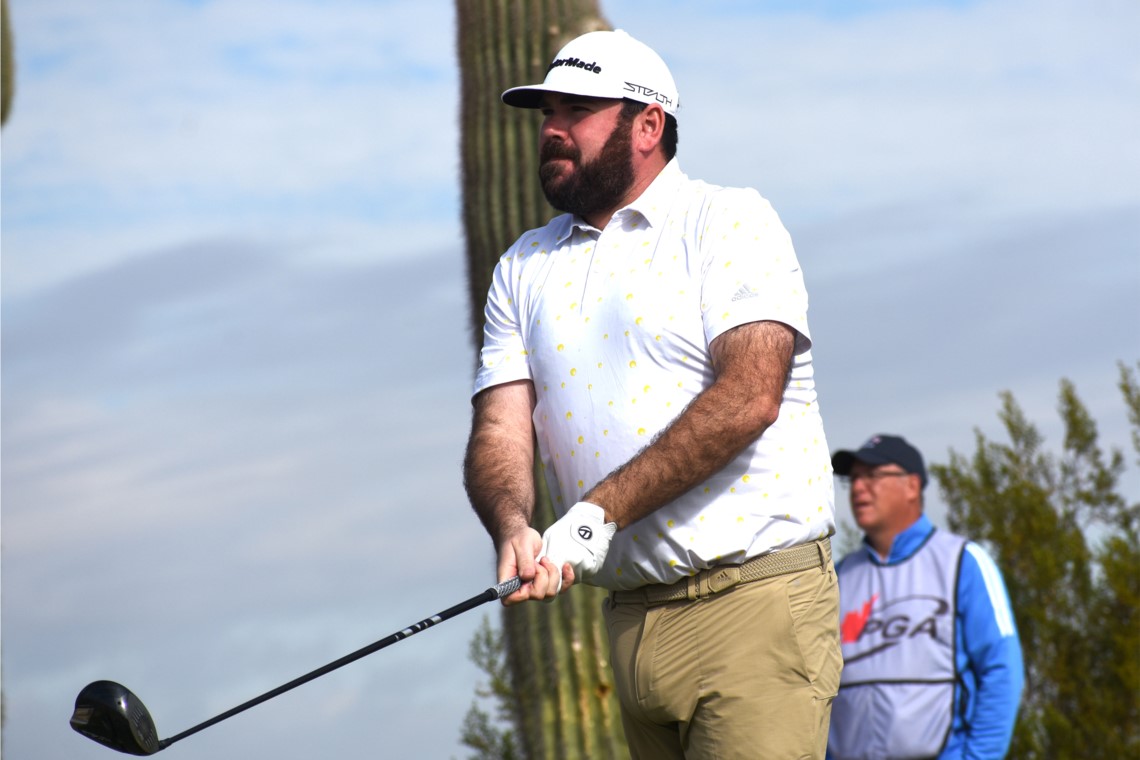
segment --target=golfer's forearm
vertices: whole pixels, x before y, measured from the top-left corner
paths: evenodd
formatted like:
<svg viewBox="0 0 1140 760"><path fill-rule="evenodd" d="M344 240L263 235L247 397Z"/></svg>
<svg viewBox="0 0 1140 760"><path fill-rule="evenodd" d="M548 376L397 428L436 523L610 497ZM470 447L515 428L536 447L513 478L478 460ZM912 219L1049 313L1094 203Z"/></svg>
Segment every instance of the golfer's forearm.
<svg viewBox="0 0 1140 760"><path fill-rule="evenodd" d="M758 438L775 421L778 408L757 407L751 415L742 409L739 389L715 383L700 395L647 447L600 482L584 496L584 500L601 506L606 512L606 519L623 528L684 494L727 466L737 455Z"/></svg>
<svg viewBox="0 0 1140 760"><path fill-rule="evenodd" d="M741 325L719 336L709 346L716 378L712 385L696 397L677 418L642 451L595 486L584 498L604 508L608 519L623 528L691 490L729 464L742 451L760 437L778 418L794 349L795 333L784 324L764 321Z"/></svg>
<svg viewBox="0 0 1140 760"><path fill-rule="evenodd" d="M534 474L534 442L530 414L533 404L533 390L529 384L513 384L489 389L478 395L474 401L472 428L464 461L464 484L473 509L496 544L529 526L535 503Z"/></svg>
<svg viewBox="0 0 1140 760"><path fill-rule="evenodd" d="M529 525L534 505L534 488L532 471L533 451L528 447L516 447L511 440L483 434L469 444L464 466L464 485L473 508L493 540L497 543L506 536Z"/></svg>

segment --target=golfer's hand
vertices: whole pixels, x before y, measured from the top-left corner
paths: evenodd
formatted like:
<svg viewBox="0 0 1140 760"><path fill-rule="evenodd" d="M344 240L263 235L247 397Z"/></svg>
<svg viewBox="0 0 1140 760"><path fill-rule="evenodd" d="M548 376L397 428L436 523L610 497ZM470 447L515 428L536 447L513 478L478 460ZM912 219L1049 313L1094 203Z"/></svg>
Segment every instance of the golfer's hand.
<svg viewBox="0 0 1140 760"><path fill-rule="evenodd" d="M518 590L502 599L502 603L507 606L530 600L552 600L557 594L561 586L562 580L558 566L549 559L538 556L542 547L542 540L537 531L529 527L501 543L498 550L498 577L500 582L518 575L522 583Z"/></svg>
<svg viewBox="0 0 1140 760"><path fill-rule="evenodd" d="M573 583L575 577L586 581L597 573L603 565L612 539L617 529L616 523L606 523L604 509L590 502L578 502L570 508L566 514L547 529L543 535L541 557L552 561L562 572L558 574L558 592L562 589L563 576L567 575L567 586ZM567 564L571 572L565 573Z"/></svg>

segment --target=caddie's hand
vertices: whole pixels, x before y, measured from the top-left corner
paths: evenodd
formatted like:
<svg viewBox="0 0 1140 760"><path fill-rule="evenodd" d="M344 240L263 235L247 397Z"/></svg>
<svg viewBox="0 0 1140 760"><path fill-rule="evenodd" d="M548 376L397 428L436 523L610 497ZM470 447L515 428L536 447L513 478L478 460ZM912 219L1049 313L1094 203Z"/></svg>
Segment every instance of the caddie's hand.
<svg viewBox="0 0 1140 760"><path fill-rule="evenodd" d="M568 586L576 578L587 580L598 572L604 563L612 539L617 529L616 523L606 523L604 511L600 506L587 502L578 502L569 509L567 513L548 528L543 535L541 556L550 559L559 569L564 571L564 565L569 565L572 572L567 574ZM560 571L556 590L561 591L563 575Z"/></svg>
<svg viewBox="0 0 1140 760"><path fill-rule="evenodd" d="M542 545L538 532L528 527L524 530L505 540L498 548L498 576L499 582L518 576L522 582L518 590L501 600L505 607L532 599L549 600L556 596L561 584L560 569L550 560L539 556Z"/></svg>

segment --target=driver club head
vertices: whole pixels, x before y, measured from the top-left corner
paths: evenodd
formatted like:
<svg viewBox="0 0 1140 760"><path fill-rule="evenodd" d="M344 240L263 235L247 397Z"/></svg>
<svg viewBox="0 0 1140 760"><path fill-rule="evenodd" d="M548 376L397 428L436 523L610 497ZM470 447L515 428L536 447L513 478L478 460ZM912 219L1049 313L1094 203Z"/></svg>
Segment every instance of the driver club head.
<svg viewBox="0 0 1140 760"><path fill-rule="evenodd" d="M142 701L127 688L112 681L101 680L92 683L83 688L77 697L70 725L76 731L93 740L118 751L134 755L151 755L162 749L152 717Z"/></svg>

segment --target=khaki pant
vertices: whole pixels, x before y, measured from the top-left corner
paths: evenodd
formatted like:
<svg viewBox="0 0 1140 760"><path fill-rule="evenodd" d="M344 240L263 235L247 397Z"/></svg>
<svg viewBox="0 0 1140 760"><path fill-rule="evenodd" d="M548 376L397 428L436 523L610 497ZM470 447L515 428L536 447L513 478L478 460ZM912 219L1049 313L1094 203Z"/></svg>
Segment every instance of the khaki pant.
<svg viewBox="0 0 1140 760"><path fill-rule="evenodd" d="M615 682L622 709L623 724L632 760L792 760L800 758L824 759L827 742L831 704L838 690L842 659L839 640L838 593L833 564L740 585L704 599L647 606L643 603L618 603L612 594L604 604Z"/></svg>

